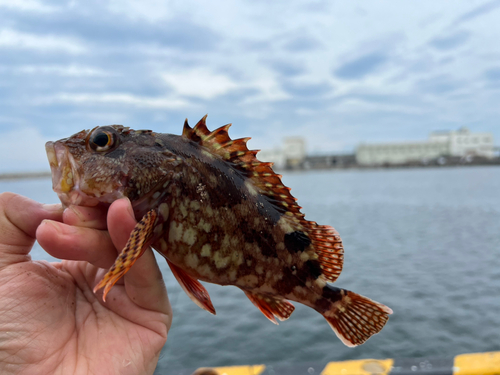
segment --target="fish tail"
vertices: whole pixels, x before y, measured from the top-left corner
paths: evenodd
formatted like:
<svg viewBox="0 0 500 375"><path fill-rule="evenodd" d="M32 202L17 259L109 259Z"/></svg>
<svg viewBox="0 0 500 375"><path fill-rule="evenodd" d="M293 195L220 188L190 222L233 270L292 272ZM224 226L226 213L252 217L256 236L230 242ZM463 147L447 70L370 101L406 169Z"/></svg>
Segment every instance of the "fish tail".
<svg viewBox="0 0 500 375"><path fill-rule="evenodd" d="M326 319L329 324L338 337L346 346L353 347L362 344L372 336L377 333L383 328L392 312L391 308L365 297L347 290L334 287L327 284L323 289L322 298L323 301L327 300L330 304L322 303L316 308Z"/></svg>

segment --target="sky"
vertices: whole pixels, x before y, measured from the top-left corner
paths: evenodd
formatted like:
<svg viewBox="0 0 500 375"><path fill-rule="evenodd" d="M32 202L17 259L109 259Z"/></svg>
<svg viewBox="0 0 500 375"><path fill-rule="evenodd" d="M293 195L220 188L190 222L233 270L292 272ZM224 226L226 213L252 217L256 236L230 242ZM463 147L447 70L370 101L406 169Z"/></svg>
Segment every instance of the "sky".
<svg viewBox="0 0 500 375"><path fill-rule="evenodd" d="M43 144L99 125L122 124L135 129L151 129L157 132L180 134L185 117L194 125L205 113L210 130L231 122L230 137L252 137L248 147L255 149L269 149L280 145L286 136L304 136L309 154L350 153L361 142L367 143L425 140L431 131L454 130L465 125L472 131L493 133L496 145L500 144L500 0L425 0L413 1L253 0L213 1L171 0L92 0L80 1L0 0L0 172L49 170Z"/></svg>

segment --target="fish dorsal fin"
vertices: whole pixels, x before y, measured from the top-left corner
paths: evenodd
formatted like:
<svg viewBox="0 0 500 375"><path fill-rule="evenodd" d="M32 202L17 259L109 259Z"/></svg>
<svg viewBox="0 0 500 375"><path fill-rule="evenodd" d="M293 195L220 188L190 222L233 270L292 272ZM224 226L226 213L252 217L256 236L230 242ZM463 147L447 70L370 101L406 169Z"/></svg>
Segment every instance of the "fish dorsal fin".
<svg viewBox="0 0 500 375"><path fill-rule="evenodd" d="M316 254L321 267L322 277L325 281L334 282L340 274L343 266L343 246L338 232L332 227L324 225L319 225L315 222L306 220L304 214L300 212L301 208L291 194L290 189L281 182L281 175L275 173L272 168L273 163L261 162L255 157L259 150L249 150L246 145L249 138L244 138L232 140L227 133L231 124L223 126L213 131L209 131L206 125L206 115L195 125L192 129L186 120L184 124L183 137L197 143L230 163L246 177L251 180L256 190L261 194L267 197L268 201L282 214L290 235L301 232L305 233ZM299 247L304 244L298 243Z"/></svg>
<svg viewBox="0 0 500 375"><path fill-rule="evenodd" d="M304 216L300 211L301 207L297 205L296 200L290 193L290 189L283 184L281 180L281 175L275 173L272 168L273 163L259 161L256 157L259 150L249 150L246 144L250 139L249 137L232 140L228 134L230 123L213 131L209 131L206 125L207 114L192 128L189 125L187 119L184 124L183 137L201 145L205 147L212 153L218 155L223 159L229 162L246 177L250 179L258 192L268 197L269 202L274 205L278 211L291 217L298 221L303 220Z"/></svg>

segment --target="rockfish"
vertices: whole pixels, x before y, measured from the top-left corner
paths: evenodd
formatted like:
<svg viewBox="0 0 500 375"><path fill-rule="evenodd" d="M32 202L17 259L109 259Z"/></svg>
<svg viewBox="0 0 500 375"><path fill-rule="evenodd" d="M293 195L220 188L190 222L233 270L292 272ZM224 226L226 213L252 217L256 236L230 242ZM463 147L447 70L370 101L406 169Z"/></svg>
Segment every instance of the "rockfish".
<svg viewBox="0 0 500 375"><path fill-rule="evenodd" d="M207 292L199 280L222 285L238 286L269 320L277 324L276 319L287 320L295 309L289 301L295 301L311 307L324 316L333 330L346 346L360 345L382 329L392 312L390 308L350 291L330 286L340 275L343 265L343 248L340 236L333 227L306 220L289 188L283 185L280 175L274 173L271 163L260 162L256 157L257 151L248 149L246 145L249 138L231 139L228 134L229 124L212 131L207 130L205 116L193 129L185 122L182 136L158 133L148 130L134 130L118 125L103 126L81 131L68 138L45 144L52 172L53 188L64 205L87 205L108 204L122 197L129 197L138 223L131 234L128 243L94 291L104 287L104 299L111 288L132 266L149 245L165 257L174 275L184 290L197 305L213 314L215 310Z"/></svg>

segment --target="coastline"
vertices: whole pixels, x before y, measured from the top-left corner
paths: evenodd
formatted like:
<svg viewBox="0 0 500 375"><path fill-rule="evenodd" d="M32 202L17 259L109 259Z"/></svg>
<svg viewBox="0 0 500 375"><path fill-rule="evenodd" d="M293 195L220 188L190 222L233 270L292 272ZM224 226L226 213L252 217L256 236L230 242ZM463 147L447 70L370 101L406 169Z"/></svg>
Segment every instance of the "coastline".
<svg viewBox="0 0 500 375"><path fill-rule="evenodd" d="M42 171L38 172L29 172L7 173L0 173L0 181L10 180L31 179L46 178L50 178L51 176L51 172L49 171Z"/></svg>
<svg viewBox="0 0 500 375"><path fill-rule="evenodd" d="M324 170L352 169L367 170L402 169L440 168L447 167L465 167L488 166L500 166L500 157L492 159L478 159L471 161L465 162L460 158L449 158L444 162L441 160L434 160L425 164L416 162L412 163L374 165L360 165L355 162L332 162L324 157L309 157L302 163L294 165L288 165L283 168L279 168L273 167L276 172L293 171ZM51 171L40 171L36 172L18 172L0 173L0 181L34 179L47 178L51 177Z"/></svg>

